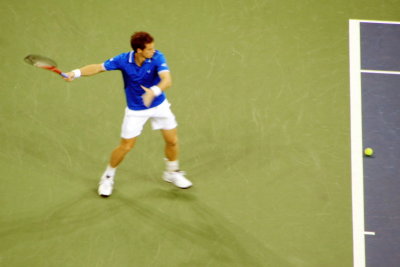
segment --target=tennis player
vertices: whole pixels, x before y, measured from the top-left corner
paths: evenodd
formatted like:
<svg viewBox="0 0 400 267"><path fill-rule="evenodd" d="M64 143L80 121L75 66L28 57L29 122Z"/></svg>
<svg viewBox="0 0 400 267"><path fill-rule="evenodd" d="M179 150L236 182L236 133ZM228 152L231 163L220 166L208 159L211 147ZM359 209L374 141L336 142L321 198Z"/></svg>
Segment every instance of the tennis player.
<svg viewBox="0 0 400 267"><path fill-rule="evenodd" d="M168 182L172 183L176 186L183 189L191 187L192 183L185 177L185 173L180 171L178 157L178 147L177 124L176 119L170 108L170 104L166 98L164 91L171 86L171 74L164 55L159 51L155 49L154 39L148 32L136 32L131 37L131 43L132 51L120 54L100 64L91 64L67 73L68 77L65 81L71 81L82 76L91 76L105 71L120 70L122 73L127 105L122 125L121 138L120 144L113 151L108 165L104 173L101 177L98 192L100 196L109 197L112 193L116 169L130 150L134 147L138 137L141 134L144 124L150 119L153 130L161 130L165 143L165 157L166 169L163 174L163 179Z"/></svg>

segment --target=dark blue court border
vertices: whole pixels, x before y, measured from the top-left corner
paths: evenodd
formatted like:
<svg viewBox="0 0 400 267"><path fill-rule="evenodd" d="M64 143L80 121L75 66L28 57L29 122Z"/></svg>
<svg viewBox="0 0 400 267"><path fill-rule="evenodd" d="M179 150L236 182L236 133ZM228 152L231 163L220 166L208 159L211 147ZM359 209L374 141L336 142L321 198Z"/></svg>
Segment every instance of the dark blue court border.
<svg viewBox="0 0 400 267"><path fill-rule="evenodd" d="M375 235L368 235L365 240L366 256L366 267L382 266L389 267L400 267L400 137L400 75L391 74L363 73L361 82L362 88L362 105L363 143L364 147L373 147L375 152L374 157L364 157L363 163L364 167L364 183L365 227L366 231L375 232ZM361 22L360 26L361 40L361 66L363 70L400 71L400 24L366 23Z"/></svg>

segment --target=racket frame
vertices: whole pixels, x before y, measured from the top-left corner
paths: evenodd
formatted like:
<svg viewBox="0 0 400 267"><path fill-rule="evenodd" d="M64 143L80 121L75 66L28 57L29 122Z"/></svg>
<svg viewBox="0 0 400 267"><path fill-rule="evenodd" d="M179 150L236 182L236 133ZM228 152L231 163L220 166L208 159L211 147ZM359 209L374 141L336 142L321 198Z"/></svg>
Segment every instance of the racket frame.
<svg viewBox="0 0 400 267"><path fill-rule="evenodd" d="M65 73L61 71L61 70L57 68L57 65L55 61L49 58L43 56L37 55L29 55L24 58L24 60L25 62L36 67L48 70L58 74L65 78L66 78L70 77Z"/></svg>

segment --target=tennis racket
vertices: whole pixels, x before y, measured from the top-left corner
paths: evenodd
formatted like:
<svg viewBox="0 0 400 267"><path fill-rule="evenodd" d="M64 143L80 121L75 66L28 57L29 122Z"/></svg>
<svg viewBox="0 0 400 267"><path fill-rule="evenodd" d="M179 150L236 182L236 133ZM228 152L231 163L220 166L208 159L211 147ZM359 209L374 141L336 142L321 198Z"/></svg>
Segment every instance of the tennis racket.
<svg viewBox="0 0 400 267"><path fill-rule="evenodd" d="M57 67L57 66L56 62L49 58L43 56L37 55L29 55L24 58L24 60L25 62L36 67L38 67L44 69L49 70L58 74L62 76L63 77L68 78L68 75L64 73L60 70Z"/></svg>

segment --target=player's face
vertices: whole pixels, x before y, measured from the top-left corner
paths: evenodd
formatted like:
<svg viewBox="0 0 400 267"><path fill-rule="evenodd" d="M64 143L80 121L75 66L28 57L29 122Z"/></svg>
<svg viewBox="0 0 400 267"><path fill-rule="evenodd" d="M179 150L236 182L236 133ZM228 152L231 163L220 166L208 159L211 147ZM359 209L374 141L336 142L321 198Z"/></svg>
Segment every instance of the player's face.
<svg viewBox="0 0 400 267"><path fill-rule="evenodd" d="M146 44L145 43L145 47L142 51L142 55L146 58L148 59L153 57L154 53L155 53L154 42Z"/></svg>

